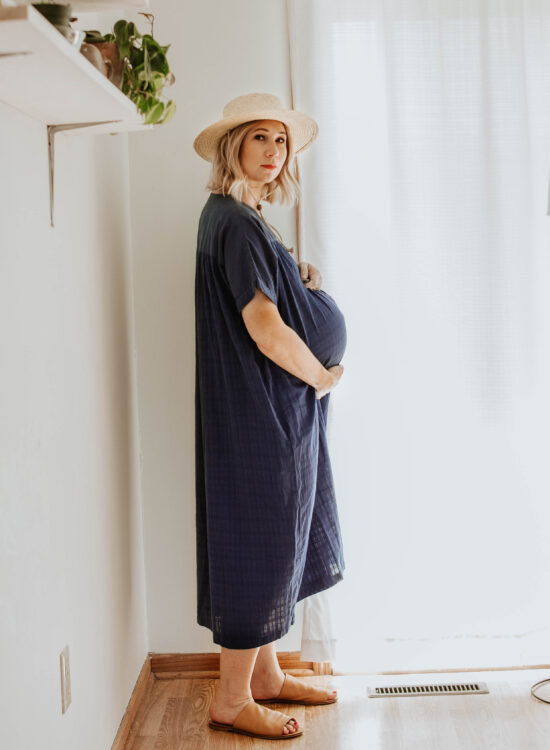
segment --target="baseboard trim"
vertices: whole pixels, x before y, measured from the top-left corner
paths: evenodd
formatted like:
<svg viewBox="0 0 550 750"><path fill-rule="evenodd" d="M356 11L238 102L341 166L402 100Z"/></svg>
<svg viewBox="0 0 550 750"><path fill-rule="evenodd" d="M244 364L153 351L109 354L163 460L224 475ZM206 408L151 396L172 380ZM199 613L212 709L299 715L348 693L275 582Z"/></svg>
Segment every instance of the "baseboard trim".
<svg viewBox="0 0 550 750"><path fill-rule="evenodd" d="M115 738L111 750L124 750L128 746L132 729L135 731L135 722L140 706L148 701L155 682L155 676L151 669L151 660L148 654L141 669Z"/></svg>
<svg viewBox="0 0 550 750"><path fill-rule="evenodd" d="M151 663L151 669L157 679L214 678L219 678L219 653L180 653L166 654L149 652ZM330 662L321 663L301 660L299 652L277 652L278 660L282 670L295 675L317 675L332 674L332 666Z"/></svg>
<svg viewBox="0 0 550 750"><path fill-rule="evenodd" d="M443 674L458 673L481 672L489 672L512 671L523 670L550 669L550 665L544 664L540 665L530 665L514 666L492 667L458 668L453 668L417 670L367 672L352 672L354 673L338 672L334 673L335 675L344 676L352 674L355 675L398 675L421 674L435 674L439 673Z"/></svg>

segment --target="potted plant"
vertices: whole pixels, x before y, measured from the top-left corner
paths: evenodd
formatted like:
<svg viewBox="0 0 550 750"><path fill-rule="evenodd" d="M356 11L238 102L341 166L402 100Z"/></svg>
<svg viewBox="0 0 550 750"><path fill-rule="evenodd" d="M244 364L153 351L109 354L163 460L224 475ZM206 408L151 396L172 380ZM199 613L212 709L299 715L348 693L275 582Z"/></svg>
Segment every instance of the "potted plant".
<svg viewBox="0 0 550 750"><path fill-rule="evenodd" d="M72 12L72 8L70 4L66 4L53 2L39 2L37 3L31 3L33 7L55 26L69 26L69 21L75 20L71 18Z"/></svg>
<svg viewBox="0 0 550 750"><path fill-rule="evenodd" d="M97 30L87 30L84 42L98 46L111 73L109 76L117 86L117 76L120 76L120 88L136 105L138 109L143 115L145 124L162 124L168 122L175 114L176 106L173 100L164 101L160 98L165 87L174 83L176 77L170 70L165 54L171 45L162 46L153 38L153 27L154 15L141 12L151 22L151 34L140 35L134 23L121 19L115 23L111 33L103 35Z"/></svg>

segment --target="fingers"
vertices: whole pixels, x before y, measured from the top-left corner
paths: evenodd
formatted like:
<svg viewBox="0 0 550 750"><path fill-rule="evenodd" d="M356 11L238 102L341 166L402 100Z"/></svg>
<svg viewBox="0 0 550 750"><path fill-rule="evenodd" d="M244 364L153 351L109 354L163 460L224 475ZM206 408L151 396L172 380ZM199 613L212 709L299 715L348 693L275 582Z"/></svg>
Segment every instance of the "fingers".
<svg viewBox="0 0 550 750"><path fill-rule="evenodd" d="M332 384L328 388L320 389L315 391L315 396L317 400L321 399L323 397L333 389L339 382L344 370L343 366L340 364L334 365L326 369L333 374L331 375L335 378Z"/></svg>
<svg viewBox="0 0 550 750"><path fill-rule="evenodd" d="M344 371L344 367L340 364L332 366L328 368L328 370L339 379L340 379Z"/></svg>
<svg viewBox="0 0 550 750"><path fill-rule="evenodd" d="M315 289L321 289L322 279L321 273L317 269L310 265L310 275L311 283Z"/></svg>
<svg viewBox="0 0 550 750"><path fill-rule="evenodd" d="M301 278L305 283L306 288L317 290L321 288L322 282L322 277L319 271L312 265L304 261L300 261L298 264Z"/></svg>

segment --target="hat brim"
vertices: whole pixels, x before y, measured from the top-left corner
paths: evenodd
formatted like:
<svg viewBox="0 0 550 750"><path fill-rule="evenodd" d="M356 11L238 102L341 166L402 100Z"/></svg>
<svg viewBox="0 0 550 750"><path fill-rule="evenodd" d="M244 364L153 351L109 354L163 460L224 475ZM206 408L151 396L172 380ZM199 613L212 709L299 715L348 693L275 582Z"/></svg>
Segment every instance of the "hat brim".
<svg viewBox="0 0 550 750"><path fill-rule="evenodd" d="M204 159L211 162L214 156L219 139L229 130L245 122L268 119L282 122L286 125L290 132L293 149L293 154L299 153L307 148L315 139L318 133L318 124L310 117L294 110L261 110L244 115L227 117L207 127L198 134L193 143L194 150Z"/></svg>

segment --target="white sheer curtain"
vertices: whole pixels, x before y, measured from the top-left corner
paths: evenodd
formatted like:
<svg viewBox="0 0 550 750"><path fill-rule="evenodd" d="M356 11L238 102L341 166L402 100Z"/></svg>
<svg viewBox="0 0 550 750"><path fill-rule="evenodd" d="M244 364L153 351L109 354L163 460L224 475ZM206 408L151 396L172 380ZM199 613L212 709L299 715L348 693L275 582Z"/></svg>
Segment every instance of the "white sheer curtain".
<svg viewBox="0 0 550 750"><path fill-rule="evenodd" d="M550 219L547 214L550 143L550 3L531 0L288 0L293 106L314 116L321 128L317 142L299 159L304 195L300 209L302 258L317 264L324 276L323 288L336 299L347 319L348 341L342 381L330 397L329 438L347 565L344 582L304 603L303 658L332 659L337 671L513 666L550 663Z"/></svg>

